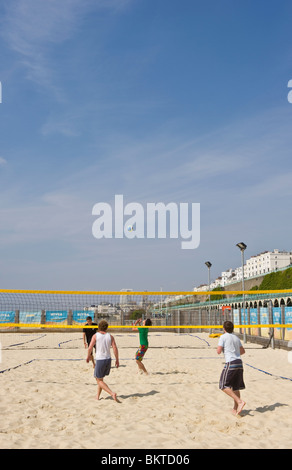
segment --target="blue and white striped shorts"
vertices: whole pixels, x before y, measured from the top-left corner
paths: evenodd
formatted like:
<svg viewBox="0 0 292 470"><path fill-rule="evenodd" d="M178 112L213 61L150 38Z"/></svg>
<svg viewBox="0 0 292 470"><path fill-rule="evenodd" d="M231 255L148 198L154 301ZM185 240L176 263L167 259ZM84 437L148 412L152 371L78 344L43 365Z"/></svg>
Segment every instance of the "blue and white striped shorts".
<svg viewBox="0 0 292 470"><path fill-rule="evenodd" d="M233 361L225 363L225 365L220 376L219 387L222 391L225 388L230 388L234 390L240 390L245 389L245 386L243 378L243 364L241 358Z"/></svg>

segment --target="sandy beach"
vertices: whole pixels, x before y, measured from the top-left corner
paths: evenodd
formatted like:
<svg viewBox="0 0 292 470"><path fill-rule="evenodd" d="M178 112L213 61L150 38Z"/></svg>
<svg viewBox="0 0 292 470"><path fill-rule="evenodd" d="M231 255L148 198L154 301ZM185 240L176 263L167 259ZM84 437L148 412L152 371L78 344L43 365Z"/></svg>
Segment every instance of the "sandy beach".
<svg viewBox="0 0 292 470"><path fill-rule="evenodd" d="M266 349L251 343L245 344L246 353L243 357L246 389L241 394L246 403L240 418L231 414L233 403L218 387L219 377L224 364L224 357L216 354L218 338L210 338L207 333L183 335L169 333L149 334L150 346L143 361L150 375L140 375L134 359L138 343L138 335L115 335L120 355L120 365L118 369L113 366L110 374L105 380L118 396L120 403L116 403L111 397L102 392L100 401L95 400L97 386L93 374L92 364L85 361L86 351L82 346L79 333L49 334L36 333L29 335L6 333L1 335L2 359L0 366L1 402L0 449L217 449L225 448L232 449L275 449L292 448L291 434L292 412L292 365L288 350Z"/></svg>

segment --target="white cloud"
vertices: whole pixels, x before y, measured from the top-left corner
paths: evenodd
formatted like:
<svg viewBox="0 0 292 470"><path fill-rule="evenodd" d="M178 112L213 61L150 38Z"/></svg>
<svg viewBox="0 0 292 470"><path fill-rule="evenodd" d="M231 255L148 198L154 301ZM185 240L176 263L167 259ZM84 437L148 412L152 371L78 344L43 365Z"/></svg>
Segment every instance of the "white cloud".
<svg viewBox="0 0 292 470"><path fill-rule="evenodd" d="M7 161L2 157L0 157L0 166L3 166L7 164Z"/></svg>
<svg viewBox="0 0 292 470"><path fill-rule="evenodd" d="M77 125L75 117L71 114L67 114L66 116L50 117L47 120L41 127L41 134L46 137L55 134L60 134L67 137L71 137L78 136L79 132L77 129Z"/></svg>
<svg viewBox="0 0 292 470"><path fill-rule="evenodd" d="M61 100L61 94L54 82L54 76L57 72L54 68L54 64L50 59L50 48L65 42L78 30L78 25L82 18L88 13L92 11L97 11L101 9L109 9L115 12L125 7L131 0L52 0L48 1L30 0L15 0L12 2L7 2L4 15L1 22L1 35L12 50L19 54L21 64L25 67L28 79L55 92L56 96Z"/></svg>

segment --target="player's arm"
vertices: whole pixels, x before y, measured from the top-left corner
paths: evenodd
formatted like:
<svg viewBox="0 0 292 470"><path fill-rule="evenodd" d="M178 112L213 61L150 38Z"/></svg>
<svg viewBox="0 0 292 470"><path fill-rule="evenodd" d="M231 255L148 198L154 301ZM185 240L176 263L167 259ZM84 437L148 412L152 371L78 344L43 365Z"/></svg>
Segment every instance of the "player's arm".
<svg viewBox="0 0 292 470"><path fill-rule="evenodd" d="M83 333L83 338L84 346L87 347L86 335L84 331Z"/></svg>
<svg viewBox="0 0 292 470"><path fill-rule="evenodd" d="M141 317L139 320L138 318L134 324L134 328L133 326L132 331L138 331L137 325L139 324L140 325L142 321Z"/></svg>
<svg viewBox="0 0 292 470"><path fill-rule="evenodd" d="M243 346L240 346L240 353L241 355L245 354L245 350Z"/></svg>
<svg viewBox="0 0 292 470"><path fill-rule="evenodd" d="M116 367L119 367L119 358L118 349L114 338L111 334L111 346L112 346L116 361Z"/></svg>
<svg viewBox="0 0 292 470"><path fill-rule="evenodd" d="M91 355L93 348L96 343L96 335L94 335L91 340L88 350L88 352L86 362L89 362L91 359Z"/></svg>
<svg viewBox="0 0 292 470"><path fill-rule="evenodd" d="M217 348L217 353L218 355L222 353L224 350L224 346L222 338L220 336Z"/></svg>

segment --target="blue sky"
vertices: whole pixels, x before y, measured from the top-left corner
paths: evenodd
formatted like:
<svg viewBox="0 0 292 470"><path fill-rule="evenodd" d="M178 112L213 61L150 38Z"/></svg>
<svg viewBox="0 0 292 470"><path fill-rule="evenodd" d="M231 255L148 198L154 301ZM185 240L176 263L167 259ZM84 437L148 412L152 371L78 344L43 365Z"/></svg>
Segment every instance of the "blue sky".
<svg viewBox="0 0 292 470"><path fill-rule="evenodd" d="M0 80L2 85L0 159L0 281L2 288L32 289L117 290L124 288L139 290L189 290L209 279L204 261L212 261L211 279L215 279L223 270L240 265L241 259L236 243L243 240L247 245L246 256L251 256L265 250L291 250L292 142L292 105L288 100L288 83L292 78L292 6L290 1L208 0L89 0L7 1L0 5ZM98 201L113 204L115 194L123 194L126 203L137 202L145 206L149 202L193 202L201 204L200 245L196 250L182 250L179 239L95 239L92 234L92 208Z"/></svg>

